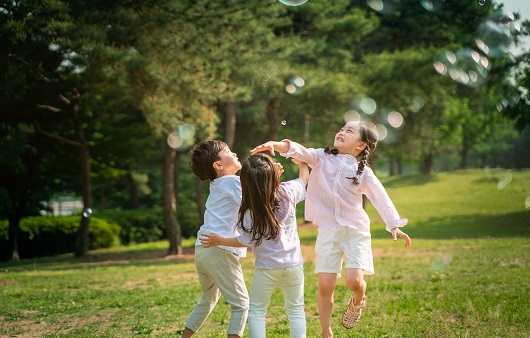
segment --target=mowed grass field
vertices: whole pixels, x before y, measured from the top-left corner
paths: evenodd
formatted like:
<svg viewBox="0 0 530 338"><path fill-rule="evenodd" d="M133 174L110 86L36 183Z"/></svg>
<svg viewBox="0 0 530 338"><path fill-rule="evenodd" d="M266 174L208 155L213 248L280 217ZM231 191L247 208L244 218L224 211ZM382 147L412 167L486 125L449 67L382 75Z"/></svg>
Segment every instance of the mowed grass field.
<svg viewBox="0 0 530 338"><path fill-rule="evenodd" d="M361 321L354 329L346 330L340 324L340 318L352 295L341 278L337 283L333 323L336 337L530 337L530 208L525 207L530 201L530 171L472 170L437 174L433 176L411 176L383 178L383 182L401 215L410 219L404 230L413 238L412 247L404 249L402 240L393 242L372 205L367 206L372 222L375 275L366 277L368 301ZM193 260L193 238L184 242L186 248L183 256L164 256L168 243L162 242L93 251L84 259L75 259L68 255L0 264L0 337L178 337L194 305L201 295ZM309 223L299 226L305 261L305 293L308 337L320 337L317 301L317 277L314 273L314 245L317 229ZM283 298L279 290L272 298L267 320L267 337L289 337L288 322L283 305ZM196 337L225 337L230 314L229 305L222 298ZM249 289L253 270L253 257L250 253L242 262Z"/></svg>

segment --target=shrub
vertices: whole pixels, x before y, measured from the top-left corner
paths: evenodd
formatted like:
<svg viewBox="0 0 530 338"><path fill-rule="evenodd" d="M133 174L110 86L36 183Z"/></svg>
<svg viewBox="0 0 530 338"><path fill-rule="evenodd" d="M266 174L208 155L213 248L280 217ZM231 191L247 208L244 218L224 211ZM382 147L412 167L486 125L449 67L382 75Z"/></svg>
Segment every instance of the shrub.
<svg viewBox="0 0 530 338"><path fill-rule="evenodd" d="M156 241L167 238L165 223L163 214L163 210L159 208L153 209L123 210L106 210L98 214L98 216L109 221L110 222L118 224L121 228L120 235L119 233L120 242L125 245L136 243L144 243Z"/></svg>
<svg viewBox="0 0 530 338"><path fill-rule="evenodd" d="M20 258L27 258L56 255L57 254L73 252L75 248L75 244L80 222L80 216L67 216L49 217L38 216L23 218L20 223L20 229L18 245ZM116 243L120 228L117 224L110 223L105 220L96 217L92 217L90 222L89 233L88 249L91 250L99 248L111 247ZM0 223L0 246L4 247L8 247L8 221L3 219Z"/></svg>

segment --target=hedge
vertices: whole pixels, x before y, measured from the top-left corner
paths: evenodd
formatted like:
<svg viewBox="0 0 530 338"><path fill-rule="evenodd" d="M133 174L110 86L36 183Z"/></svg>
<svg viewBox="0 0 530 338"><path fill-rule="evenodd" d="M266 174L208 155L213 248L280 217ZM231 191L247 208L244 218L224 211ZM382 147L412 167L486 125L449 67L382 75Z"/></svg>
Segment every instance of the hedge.
<svg viewBox="0 0 530 338"><path fill-rule="evenodd" d="M44 256L48 256L66 253L74 252L77 233L80 223L80 216L64 216L50 217L38 216L23 218L20 223L20 230L18 244L19 255L21 259ZM111 247L119 242L118 236L120 232L120 226L97 217L92 217L90 222L88 248L90 250ZM0 220L0 246L2 249L0 253L2 261L10 259L9 255L8 230L8 220Z"/></svg>

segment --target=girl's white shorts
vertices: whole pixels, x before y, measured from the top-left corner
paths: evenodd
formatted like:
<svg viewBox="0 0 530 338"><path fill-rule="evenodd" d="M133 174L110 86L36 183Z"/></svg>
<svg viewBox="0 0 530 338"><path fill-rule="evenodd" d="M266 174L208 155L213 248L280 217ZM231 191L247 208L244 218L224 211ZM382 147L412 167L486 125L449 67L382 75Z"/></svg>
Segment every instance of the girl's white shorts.
<svg viewBox="0 0 530 338"><path fill-rule="evenodd" d="M336 225L333 229L326 229L319 226L315 247L315 273L337 273L339 278L341 273L343 260L346 268L356 268L363 269L365 275L372 275L375 273L373 263L373 258L371 244L371 235L369 231L360 231L354 228Z"/></svg>

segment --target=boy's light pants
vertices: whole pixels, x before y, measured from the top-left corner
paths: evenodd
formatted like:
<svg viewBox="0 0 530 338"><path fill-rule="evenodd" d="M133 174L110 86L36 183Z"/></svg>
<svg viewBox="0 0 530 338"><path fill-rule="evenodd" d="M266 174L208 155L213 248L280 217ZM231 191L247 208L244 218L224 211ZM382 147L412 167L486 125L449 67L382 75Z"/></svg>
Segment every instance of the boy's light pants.
<svg viewBox="0 0 530 338"><path fill-rule="evenodd" d="M286 312L290 323L290 337L295 338L302 338L306 337L306 320L304 308L304 278L303 265L279 269L274 269L270 270L255 268L252 283L250 297L249 320L249 334L250 338L266 338L266 330L265 323L267 311L273 291L277 288L281 289L284 295Z"/></svg>
<svg viewBox="0 0 530 338"><path fill-rule="evenodd" d="M216 247L206 248L202 246L195 246L195 257L196 267L203 293L201 298L192 311L185 326L195 332L199 330L218 301L221 293L231 308L231 316L228 328L227 335L234 334L239 336L243 336L246 320L248 315L249 301L247 289L244 281L242 269L239 261L239 257L228 251Z"/></svg>

